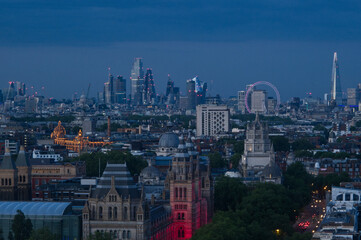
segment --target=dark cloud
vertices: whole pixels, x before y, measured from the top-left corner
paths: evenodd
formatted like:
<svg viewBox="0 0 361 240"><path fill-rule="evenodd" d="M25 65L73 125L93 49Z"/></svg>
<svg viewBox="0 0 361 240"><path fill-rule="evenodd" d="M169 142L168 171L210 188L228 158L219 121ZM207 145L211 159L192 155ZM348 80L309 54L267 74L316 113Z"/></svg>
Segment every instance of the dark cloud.
<svg viewBox="0 0 361 240"><path fill-rule="evenodd" d="M195 1L185 0L104 0L100 1L66 0L61 1L1 0L0 13L0 45L19 44L75 45L92 44L100 45L106 43L129 41L231 41L266 40L351 41L361 40L360 20L361 4L359 0L305 0L301 1L291 0L265 0L261 1L247 0L199 0Z"/></svg>

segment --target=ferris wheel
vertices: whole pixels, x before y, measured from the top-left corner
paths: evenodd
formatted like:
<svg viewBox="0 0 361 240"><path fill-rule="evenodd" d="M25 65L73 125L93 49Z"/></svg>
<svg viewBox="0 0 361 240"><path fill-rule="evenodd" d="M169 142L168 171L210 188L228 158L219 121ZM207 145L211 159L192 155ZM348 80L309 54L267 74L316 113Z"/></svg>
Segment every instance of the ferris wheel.
<svg viewBox="0 0 361 240"><path fill-rule="evenodd" d="M252 92L254 87L260 85L266 85L272 88L274 91L276 95L277 101L277 105L276 103L275 110L277 111L279 110L280 102L281 104L280 95L278 89L272 84L270 82L264 81L259 81L257 82L252 84L247 90L245 96L245 105L248 112L249 113L251 113L251 110L248 104L248 97L251 92Z"/></svg>

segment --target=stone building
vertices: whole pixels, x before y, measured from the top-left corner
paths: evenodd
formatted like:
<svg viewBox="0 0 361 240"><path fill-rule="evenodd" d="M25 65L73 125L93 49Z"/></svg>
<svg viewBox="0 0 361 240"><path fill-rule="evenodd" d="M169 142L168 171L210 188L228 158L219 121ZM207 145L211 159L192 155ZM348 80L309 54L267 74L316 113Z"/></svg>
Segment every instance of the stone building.
<svg viewBox="0 0 361 240"><path fill-rule="evenodd" d="M143 189L138 188L128 170L126 164L107 164L107 165L97 187L91 191L90 197L83 211L83 238L88 239L90 235L99 232L103 233L105 232L109 233L116 239L150 239L151 236L164 236L158 239L169 239L170 220L169 207L153 203L146 202ZM163 227L158 231L151 225L156 224Z"/></svg>
<svg viewBox="0 0 361 240"><path fill-rule="evenodd" d="M213 213L213 182L211 178L209 165L205 170L199 163L198 155L194 151L194 147L190 141L185 145L182 141L178 147L178 151L172 161L172 165L166 180L165 187L169 187L170 201L173 222L172 223L172 239L190 239L197 229L211 221Z"/></svg>
<svg viewBox="0 0 361 240"><path fill-rule="evenodd" d="M210 174L210 168L200 164L198 156L190 139L186 144L182 140L177 147L165 180L162 180L162 175L156 168L150 165L142 171L139 184L136 185L127 168L126 164L107 164L103 174L96 188L91 190L90 196L83 210L83 238L88 239L91 234L108 232L116 239L128 239L141 240L145 239L164 240L190 239L196 230L206 223L210 222L213 215L213 181ZM162 194L153 194L159 189L163 189ZM151 195L146 197L148 191Z"/></svg>
<svg viewBox="0 0 361 240"><path fill-rule="evenodd" d="M1 180L0 187L0 200L17 200L24 201L31 200L31 169L28 161L23 147L21 147L17 158L15 163L12 159L10 152L8 148L5 150L5 154L0 166L0 176Z"/></svg>
<svg viewBox="0 0 361 240"><path fill-rule="evenodd" d="M246 139L244 143L244 153L240 163L240 167L242 174L244 178L254 178L256 181L281 183L281 171L275 162L275 155L272 144L269 138L268 131L268 123L259 121L259 116L257 112L256 116L255 121L247 124Z"/></svg>

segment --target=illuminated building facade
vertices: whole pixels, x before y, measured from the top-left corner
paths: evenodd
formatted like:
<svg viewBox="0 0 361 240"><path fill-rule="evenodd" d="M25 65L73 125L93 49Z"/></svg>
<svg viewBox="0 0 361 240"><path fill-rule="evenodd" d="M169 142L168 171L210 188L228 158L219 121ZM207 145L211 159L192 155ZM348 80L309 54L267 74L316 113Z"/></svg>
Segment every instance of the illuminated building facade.
<svg viewBox="0 0 361 240"><path fill-rule="evenodd" d="M68 139L65 137L66 133L66 129L62 126L60 121L59 120L57 128L56 126L50 138L54 139L54 143L66 147L66 149L76 152L80 152L89 148L91 148L102 147L106 145L111 144L111 142L99 141L90 141L88 137L84 137L81 128L79 131L77 136L73 139Z"/></svg>
<svg viewBox="0 0 361 240"><path fill-rule="evenodd" d="M213 214L213 184L210 172L210 167L208 166L207 171L201 171L198 156L194 151L194 146L190 141L185 144L181 142L178 147L178 151L172 161L172 165L166 180L166 187L169 187L171 212L172 214L172 239L190 239L197 229L211 221Z"/></svg>
<svg viewBox="0 0 361 240"><path fill-rule="evenodd" d="M155 101L156 97L155 86L153 76L152 69L148 68L146 72L144 83L143 94L143 104L146 105L153 104Z"/></svg>

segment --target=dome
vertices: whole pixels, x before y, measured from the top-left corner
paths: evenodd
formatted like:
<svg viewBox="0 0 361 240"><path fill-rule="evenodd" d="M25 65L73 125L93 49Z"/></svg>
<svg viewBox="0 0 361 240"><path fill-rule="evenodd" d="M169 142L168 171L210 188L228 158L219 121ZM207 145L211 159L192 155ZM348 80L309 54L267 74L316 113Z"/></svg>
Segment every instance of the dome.
<svg viewBox="0 0 361 240"><path fill-rule="evenodd" d="M161 172L155 167L153 166L149 166L145 168L141 171L140 176L142 176L144 178L156 178L156 177L160 178L161 174Z"/></svg>
<svg viewBox="0 0 361 240"><path fill-rule="evenodd" d="M173 133L166 133L162 135L159 141L159 147L172 147L177 148L179 144L179 139L177 135Z"/></svg>

